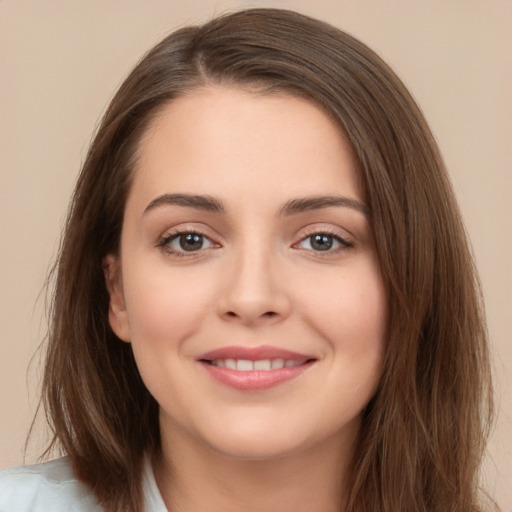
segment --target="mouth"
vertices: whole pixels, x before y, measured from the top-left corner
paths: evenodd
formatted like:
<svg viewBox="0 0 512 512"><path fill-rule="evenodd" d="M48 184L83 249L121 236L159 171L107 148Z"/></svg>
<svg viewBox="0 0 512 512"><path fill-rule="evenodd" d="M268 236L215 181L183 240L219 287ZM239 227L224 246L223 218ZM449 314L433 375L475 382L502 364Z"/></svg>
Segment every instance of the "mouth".
<svg viewBox="0 0 512 512"><path fill-rule="evenodd" d="M202 360L206 363L216 367L227 368L231 370L244 371L267 371L278 370L284 368L291 368L303 365L310 360L309 359L303 360L286 360L282 358L277 358L275 359L264 359L252 361L247 359L228 359Z"/></svg>
<svg viewBox="0 0 512 512"><path fill-rule="evenodd" d="M256 391L265 390L282 384L299 376L316 362L316 358L274 347L263 346L259 347L227 347L209 352L200 356L197 360L208 373L217 381L232 388L243 391Z"/></svg>

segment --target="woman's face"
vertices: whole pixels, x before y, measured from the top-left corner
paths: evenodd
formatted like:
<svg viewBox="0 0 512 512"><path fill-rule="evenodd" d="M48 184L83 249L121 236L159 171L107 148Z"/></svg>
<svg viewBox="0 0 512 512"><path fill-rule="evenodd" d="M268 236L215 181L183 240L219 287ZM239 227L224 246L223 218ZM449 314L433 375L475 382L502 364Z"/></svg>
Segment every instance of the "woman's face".
<svg viewBox="0 0 512 512"><path fill-rule="evenodd" d="M233 88L214 87L197 90L166 105L149 128L141 144L133 184L126 205L119 258L110 254L104 262L111 297L110 322L118 336L131 344L144 383L160 405L160 423L163 439L186 439L229 456L258 459L280 456L331 442L351 446L358 431L362 411L374 393L379 380L386 337L387 313L386 297L355 161L345 137L321 109L308 101L284 94L264 95Z"/></svg>

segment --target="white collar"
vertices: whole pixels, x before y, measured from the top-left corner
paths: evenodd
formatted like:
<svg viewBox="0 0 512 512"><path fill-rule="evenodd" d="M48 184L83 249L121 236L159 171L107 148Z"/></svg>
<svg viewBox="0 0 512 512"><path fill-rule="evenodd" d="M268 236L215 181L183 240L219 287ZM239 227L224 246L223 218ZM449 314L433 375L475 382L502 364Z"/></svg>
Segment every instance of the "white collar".
<svg viewBox="0 0 512 512"><path fill-rule="evenodd" d="M168 512L157 485L154 474L150 458L147 453L144 457L144 463L142 480L144 499L144 512Z"/></svg>

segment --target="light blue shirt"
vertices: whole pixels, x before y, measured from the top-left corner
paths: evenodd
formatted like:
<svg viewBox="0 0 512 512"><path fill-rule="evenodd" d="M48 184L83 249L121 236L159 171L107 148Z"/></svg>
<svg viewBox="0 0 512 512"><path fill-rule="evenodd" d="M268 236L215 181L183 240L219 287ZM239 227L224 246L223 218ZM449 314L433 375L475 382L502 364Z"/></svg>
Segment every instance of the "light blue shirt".
<svg viewBox="0 0 512 512"><path fill-rule="evenodd" d="M89 488L75 478L67 458L63 458L43 464L8 469L0 472L0 512L102 512L102 508ZM144 512L168 512L159 492L149 460L146 458L144 465L143 476Z"/></svg>

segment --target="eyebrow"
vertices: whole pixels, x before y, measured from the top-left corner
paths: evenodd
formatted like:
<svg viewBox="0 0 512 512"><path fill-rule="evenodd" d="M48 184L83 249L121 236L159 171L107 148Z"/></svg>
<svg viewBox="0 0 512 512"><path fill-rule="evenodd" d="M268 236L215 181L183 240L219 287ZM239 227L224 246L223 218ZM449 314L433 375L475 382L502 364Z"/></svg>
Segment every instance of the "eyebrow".
<svg viewBox="0 0 512 512"><path fill-rule="evenodd" d="M370 211L369 207L360 201L342 196L315 196L309 197L293 199L284 204L280 211L280 215L285 216L289 216L309 211L317 210L332 207L347 207L368 215ZM167 205L174 205L192 208L205 211L217 213L225 213L226 210L222 202L211 196L205 195L199 195L181 194L164 194L151 201L144 211L144 215L157 208Z"/></svg>
<svg viewBox="0 0 512 512"><path fill-rule="evenodd" d="M334 206L340 207L347 207L358 211L366 215L370 213L369 207L365 204L357 200L341 196L314 196L312 197L300 198L289 201L280 209L280 215L287 216L314 210L317 210Z"/></svg>
<svg viewBox="0 0 512 512"><path fill-rule="evenodd" d="M166 205L174 205L194 208L200 210L219 213L224 213L225 209L223 205L219 200L207 195L174 194L164 194L151 201L144 211L144 215L157 208Z"/></svg>

